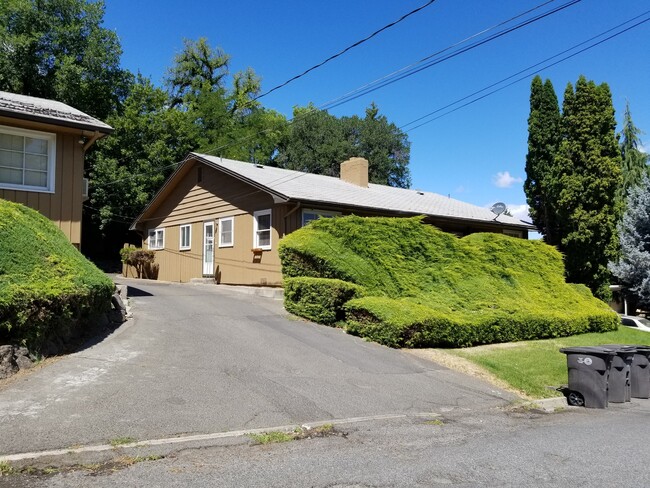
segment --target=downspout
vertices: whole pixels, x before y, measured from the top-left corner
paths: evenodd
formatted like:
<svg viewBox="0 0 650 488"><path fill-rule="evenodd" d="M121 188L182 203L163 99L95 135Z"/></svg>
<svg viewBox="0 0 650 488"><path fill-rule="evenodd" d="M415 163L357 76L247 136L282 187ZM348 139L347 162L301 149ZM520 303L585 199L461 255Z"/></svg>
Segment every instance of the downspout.
<svg viewBox="0 0 650 488"><path fill-rule="evenodd" d="M286 236L287 224L287 217L288 217L298 210L301 206L301 202L297 202L295 207L288 212L284 217L283 226L283 235L282 237Z"/></svg>

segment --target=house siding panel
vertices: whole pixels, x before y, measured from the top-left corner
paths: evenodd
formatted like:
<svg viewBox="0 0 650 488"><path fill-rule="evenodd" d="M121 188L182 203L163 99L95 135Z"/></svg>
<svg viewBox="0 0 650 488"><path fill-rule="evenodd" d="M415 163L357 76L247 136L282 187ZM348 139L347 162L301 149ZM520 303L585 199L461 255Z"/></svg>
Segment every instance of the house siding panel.
<svg viewBox="0 0 650 488"><path fill-rule="evenodd" d="M58 128L26 123L9 122L4 118L0 123L8 125L57 133L55 180L54 193L36 192L17 190L0 189L0 198L22 204L38 211L51 220L60 228L73 244L79 245L81 238L82 205L81 184L84 168L84 156L83 149L77 141L82 132L71 133L67 131L63 133L58 133Z"/></svg>
<svg viewBox="0 0 650 488"><path fill-rule="evenodd" d="M281 271L277 248L280 237L279 230L283 224L284 206L275 205L269 195L229 176L204 166L202 181L198 184L195 166L170 193L152 215L145 217L142 228L145 241L148 229L165 227L165 249L156 252L160 280L185 282L202 275L203 253L203 222L210 221L215 222L215 252L214 275L217 282L228 284L281 285ZM253 211L272 208L272 250L253 254ZM222 217L234 217L234 246L218 248L219 237L218 219ZM192 248L187 251L179 251L180 237L180 225L192 224Z"/></svg>

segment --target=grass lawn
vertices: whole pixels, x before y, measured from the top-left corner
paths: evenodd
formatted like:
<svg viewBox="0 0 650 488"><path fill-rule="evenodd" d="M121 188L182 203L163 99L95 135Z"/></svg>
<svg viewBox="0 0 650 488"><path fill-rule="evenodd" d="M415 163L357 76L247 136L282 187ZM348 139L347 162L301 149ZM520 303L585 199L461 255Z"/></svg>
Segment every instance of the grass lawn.
<svg viewBox="0 0 650 488"><path fill-rule="evenodd" d="M617 331L602 333L592 333L554 339L516 342L503 344L497 344L459 349L447 349L445 352L462 357L484 368L516 389L521 391L534 398L543 398L562 395L548 386L556 387L567 384L567 375L566 356L558 351L563 347L610 344L635 344L650 345L650 333L635 330L621 326Z"/></svg>

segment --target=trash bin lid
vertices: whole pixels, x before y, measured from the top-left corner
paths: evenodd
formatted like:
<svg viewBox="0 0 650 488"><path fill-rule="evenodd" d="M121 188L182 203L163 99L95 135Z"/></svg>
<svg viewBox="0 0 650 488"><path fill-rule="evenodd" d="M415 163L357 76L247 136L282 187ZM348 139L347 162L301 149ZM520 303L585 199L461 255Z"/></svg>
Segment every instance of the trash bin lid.
<svg viewBox="0 0 650 488"><path fill-rule="evenodd" d="M612 348L601 346L578 346L574 347L561 348L560 351L565 354L577 354L600 355L616 355L616 350Z"/></svg>
<svg viewBox="0 0 650 488"><path fill-rule="evenodd" d="M608 345L603 345L602 347L615 350L616 352L631 353L636 352L637 350L637 346L632 345L610 344L606 344Z"/></svg>

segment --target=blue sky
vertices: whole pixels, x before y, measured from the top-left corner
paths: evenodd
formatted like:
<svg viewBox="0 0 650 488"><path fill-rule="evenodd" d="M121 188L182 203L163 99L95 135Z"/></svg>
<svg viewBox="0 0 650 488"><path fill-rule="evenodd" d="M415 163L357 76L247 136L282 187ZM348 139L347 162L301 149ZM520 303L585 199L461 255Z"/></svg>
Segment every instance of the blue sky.
<svg viewBox="0 0 650 488"><path fill-rule="evenodd" d="M160 83L175 54L183 48L182 38L195 39L205 37L230 55L232 72L252 67L261 78L263 91L272 88L423 4L427 0L331 0L327 2L284 0L274 1L243 0L229 2L204 0L106 0L105 27L117 31L123 47L122 65ZM440 193L485 207L502 200L521 218L526 214L523 188L531 75L527 79L455 112L408 132L411 143L411 174L414 188ZM359 114L373 101L391 122L401 126L588 39L650 9L647 0L584 0L562 11L477 48L331 110L336 116ZM540 0L438 0L425 9L314 72L261 99L264 105L290 116L294 105L321 105L544 2ZM580 75L610 85L619 124L628 99L635 124L647 132L645 145L650 147L650 21L573 58L541 72L542 77L551 79L560 98L568 82L574 83ZM537 12L550 9L567 1L556 0Z"/></svg>

